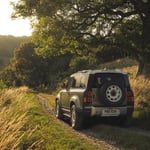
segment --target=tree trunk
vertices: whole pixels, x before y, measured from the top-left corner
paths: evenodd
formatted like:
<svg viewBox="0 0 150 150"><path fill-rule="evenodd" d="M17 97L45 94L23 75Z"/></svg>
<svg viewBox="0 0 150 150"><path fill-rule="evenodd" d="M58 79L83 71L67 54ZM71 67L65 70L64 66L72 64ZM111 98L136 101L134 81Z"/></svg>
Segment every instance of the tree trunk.
<svg viewBox="0 0 150 150"><path fill-rule="evenodd" d="M144 75L144 76L148 77L149 76L150 78L150 64L142 62L140 62L138 68L138 70L136 76Z"/></svg>
<svg viewBox="0 0 150 150"><path fill-rule="evenodd" d="M142 75L143 70L144 66L144 63L143 62L139 62L138 69L136 76L138 76Z"/></svg>
<svg viewBox="0 0 150 150"><path fill-rule="evenodd" d="M143 73L145 76L150 76L150 64L144 64Z"/></svg>
<svg viewBox="0 0 150 150"><path fill-rule="evenodd" d="M142 39L142 49L143 49L141 54L140 57L141 57L139 62L139 66L137 74L137 76L142 75L146 76L150 76L150 11L149 7L146 7L145 10L145 15L142 19L143 23L142 36L143 41ZM150 2L148 2L147 5L150 6Z"/></svg>

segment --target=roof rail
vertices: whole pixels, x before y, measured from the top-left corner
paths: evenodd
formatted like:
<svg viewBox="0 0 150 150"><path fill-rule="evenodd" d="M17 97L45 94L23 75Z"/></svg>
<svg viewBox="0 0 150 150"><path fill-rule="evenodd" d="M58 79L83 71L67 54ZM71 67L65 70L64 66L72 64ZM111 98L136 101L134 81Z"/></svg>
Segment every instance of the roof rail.
<svg viewBox="0 0 150 150"><path fill-rule="evenodd" d="M92 70L80 70L82 71L77 71L81 73L86 73Z"/></svg>

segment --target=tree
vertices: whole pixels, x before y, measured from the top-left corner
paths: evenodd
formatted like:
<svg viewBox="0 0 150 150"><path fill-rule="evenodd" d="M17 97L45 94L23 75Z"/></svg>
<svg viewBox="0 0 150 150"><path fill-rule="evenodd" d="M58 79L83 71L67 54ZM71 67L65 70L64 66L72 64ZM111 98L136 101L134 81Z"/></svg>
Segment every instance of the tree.
<svg viewBox="0 0 150 150"><path fill-rule="evenodd" d="M133 49L133 47L135 52L136 58L139 62L139 69L138 74L148 74L150 71L150 59L149 61L150 53L150 28L149 30L150 24L150 0L104 0L106 1L98 0L89 0L87 3L87 0L76 0L72 1L66 0L62 0L61 2L57 0L50 0L52 1L46 0L40 0L42 1L36 0L21 0L16 4L14 4L14 16L18 17L19 16L27 17L36 16L39 21L41 17L50 17L57 20L61 21L62 26L64 26L67 31L76 34L73 34L76 39L83 41L87 44L87 42L90 46L97 47L103 43L110 42L113 38L114 34L122 24L122 23L127 24L133 20L138 20L139 22L134 21L134 25L142 24L140 28L138 28L139 37L138 42L133 41L129 47ZM133 45L140 42L138 49ZM128 34L130 30L126 29ZM131 36L127 36L126 35L127 39ZM132 25L129 27L133 27ZM132 33L129 34L132 35ZM135 29L134 32L135 34Z"/></svg>
<svg viewBox="0 0 150 150"><path fill-rule="evenodd" d="M42 85L46 86L52 89L54 89L66 70L69 68L69 64L72 56L70 54L52 57L44 58L43 57L36 54L35 51L36 46L32 43L24 43L14 50L14 56L9 66L3 70L0 74L0 78L8 87L15 86L28 86L32 88L36 88Z"/></svg>
<svg viewBox="0 0 150 150"><path fill-rule="evenodd" d="M29 86L31 87L36 86L40 83L41 79L41 74L43 74L39 71L43 71L42 70L40 66L42 62L40 57L39 57L35 54L34 49L35 47L33 43L22 43L19 47L14 50L14 56L12 60L10 65L6 68L10 68L8 69L3 71L4 73L4 74L9 71L13 74L15 75L14 82L15 82L14 86L19 86L24 85ZM8 78L8 82L10 82L9 80ZM8 85L11 86L13 85Z"/></svg>
<svg viewBox="0 0 150 150"><path fill-rule="evenodd" d="M8 87L17 86L15 85L20 85L20 83L17 78L15 73L14 68L10 67L12 66L7 66L7 67L3 69L0 73L0 78L2 83L3 83Z"/></svg>

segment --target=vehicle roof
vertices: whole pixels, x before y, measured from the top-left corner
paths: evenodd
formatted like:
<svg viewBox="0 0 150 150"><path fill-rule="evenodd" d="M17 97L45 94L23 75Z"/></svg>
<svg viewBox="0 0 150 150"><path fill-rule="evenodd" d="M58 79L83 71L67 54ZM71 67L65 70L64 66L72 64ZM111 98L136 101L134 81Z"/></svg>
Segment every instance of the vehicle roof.
<svg viewBox="0 0 150 150"><path fill-rule="evenodd" d="M77 72L71 75L73 75L79 73L91 74L104 73L117 74L121 74L126 75L126 73L119 70L102 70L96 69L98 70L82 70Z"/></svg>

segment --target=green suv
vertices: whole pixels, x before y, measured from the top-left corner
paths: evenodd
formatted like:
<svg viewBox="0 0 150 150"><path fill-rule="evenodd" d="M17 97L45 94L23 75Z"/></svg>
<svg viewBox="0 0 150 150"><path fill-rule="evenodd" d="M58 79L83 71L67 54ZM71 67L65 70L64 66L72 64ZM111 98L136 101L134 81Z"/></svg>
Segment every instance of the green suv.
<svg viewBox="0 0 150 150"><path fill-rule="evenodd" d="M88 118L89 117L95 117L93 116L102 117L114 117L120 120L121 122L126 123L132 116L132 114L134 110L134 98L133 93L130 86L127 74L126 74L122 72L113 71L99 70L85 70L77 72L71 75L67 81L67 84L63 83L63 88L58 94L56 97L56 117L60 119L61 119L65 116L69 117L71 121L71 127L77 130L82 128L84 124L84 120Z"/></svg>

